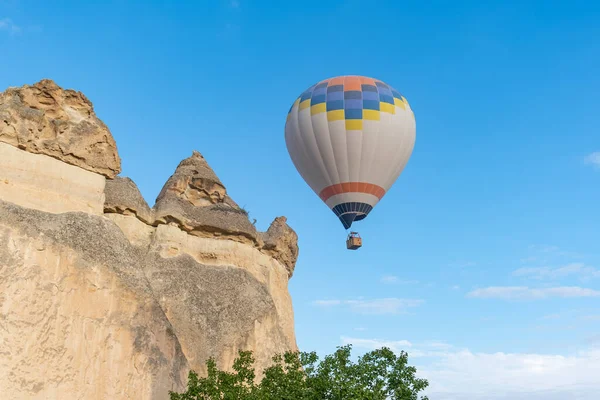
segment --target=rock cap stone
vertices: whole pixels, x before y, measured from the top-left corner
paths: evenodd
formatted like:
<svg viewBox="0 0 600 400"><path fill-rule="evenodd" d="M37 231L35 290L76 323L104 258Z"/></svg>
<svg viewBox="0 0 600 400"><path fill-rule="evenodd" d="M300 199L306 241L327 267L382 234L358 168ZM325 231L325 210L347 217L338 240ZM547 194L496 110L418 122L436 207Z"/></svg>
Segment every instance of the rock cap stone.
<svg viewBox="0 0 600 400"><path fill-rule="evenodd" d="M0 141L7 143L32 153L44 154L112 179L121 172L121 162L113 136L106 125L96 116L92 104L82 92L62 89L53 80L45 79L34 84L8 88L5 92L0 93Z"/></svg>

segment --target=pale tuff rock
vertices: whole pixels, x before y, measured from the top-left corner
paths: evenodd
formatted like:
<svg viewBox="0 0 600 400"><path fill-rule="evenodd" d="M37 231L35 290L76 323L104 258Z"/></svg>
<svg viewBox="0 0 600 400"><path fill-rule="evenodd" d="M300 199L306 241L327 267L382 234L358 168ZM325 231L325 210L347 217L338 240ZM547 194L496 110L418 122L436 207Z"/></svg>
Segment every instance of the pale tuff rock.
<svg viewBox="0 0 600 400"><path fill-rule="evenodd" d="M10 88L0 94L0 141L34 153L44 154L62 161L105 176L113 179L121 170L121 162L116 148L116 144L109 130L103 122L95 115L92 104L82 93L71 90L63 90L51 80L43 80L31 86L27 85L20 88Z"/></svg>
<svg viewBox="0 0 600 400"><path fill-rule="evenodd" d="M229 368L239 349L253 349L259 371L270 363L273 354L296 349L292 304L287 287L298 254L297 237L294 231L287 226L285 217L277 217L267 232L259 234L249 222L247 216L227 194L226 189L202 156L195 150L192 156L182 161L164 186L153 209L155 230L151 231L139 216L141 211L147 212L146 205L133 181L118 178L107 182L107 202L105 212L122 230L133 244L144 247L164 260L174 260L167 269L163 263L148 263L159 267L146 270L151 285L174 328L188 362L197 371L204 372L204 360L214 356L220 368Z"/></svg>
<svg viewBox="0 0 600 400"><path fill-rule="evenodd" d="M127 215L134 215L142 221L153 226L154 220L152 211L144 199L135 183L129 178L116 177L115 179L107 180L105 190L105 194L104 213L115 213Z"/></svg>
<svg viewBox="0 0 600 400"><path fill-rule="evenodd" d="M173 175L168 180L157 198L154 208L155 218L160 223L174 222L183 230L194 236L223 236L229 239L258 245L257 232L254 226L250 222L245 211L238 207L228 196L225 188L200 153L194 151L191 157L181 161Z"/></svg>
<svg viewBox="0 0 600 400"><path fill-rule="evenodd" d="M267 231L260 234L264 242L263 250L282 263L286 268L291 279L293 274L299 251L297 242L298 242L297 234L287 225L285 217L277 217L272 223Z"/></svg>
<svg viewBox="0 0 600 400"><path fill-rule="evenodd" d="M251 349L255 351L259 367L265 366L274 352L290 348L290 344L278 323L278 314L272 297L266 285L262 284L247 270L236 266L199 264L189 255L183 253L173 258L156 258L158 262L150 264L147 272L150 283L169 320L173 325L175 334L179 339L184 353L191 366L200 373L205 373L205 360L209 357L215 357L220 368L230 368L239 349Z"/></svg>
<svg viewBox="0 0 600 400"><path fill-rule="evenodd" d="M155 233L155 227L154 227L143 222L135 216L131 215L114 213L107 213L103 216L113 221L122 231L132 245L139 247L148 248L151 243Z"/></svg>
<svg viewBox="0 0 600 400"><path fill-rule="evenodd" d="M194 236L212 238L217 237L250 244L284 264L291 278L298 255L297 234L287 225L285 217L277 217L266 232L257 232L254 226L250 223L247 215L227 194L225 187L199 152L194 151L191 157L183 160L161 190L154 207L150 209L136 185L131 179L118 177L113 180L106 180L106 201L104 208L105 215L118 221L111 214L133 215L143 222L153 226L164 224L171 224ZM138 236L134 240L148 244L148 240L139 238L139 234L147 238L143 228L132 222L119 219L121 228Z"/></svg>
<svg viewBox="0 0 600 400"><path fill-rule="evenodd" d="M226 196L226 189L204 158L198 151L194 150L191 157L181 161L174 173L165 184L157 199L157 203L170 192L188 201L195 206L205 206L218 203L223 203Z"/></svg>
<svg viewBox="0 0 600 400"><path fill-rule="evenodd" d="M259 378L274 354L296 349L292 301L287 287L298 256L297 236L282 217L276 218L266 233L257 232L246 213L227 194L226 188L198 151L181 162L160 193L154 207L150 209L133 180L115 176L121 166L114 145L100 155L82 131L98 139L103 124L98 120L90 131L84 117L83 95L60 89L47 80L30 87L11 89L0 95L0 140L10 144L0 143L0 329L0 383L3 398L52 399L167 399L169 390L183 391L190 367L203 375L206 358L214 356L220 368L230 369L238 350L253 350ZM49 126L67 127L49 140ZM27 134L8 135L24 129ZM108 142L115 144L106 128Z"/></svg>
<svg viewBox="0 0 600 400"><path fill-rule="evenodd" d="M291 278L298 255L297 234L287 225L285 216L276 218L265 233L258 232L250 222L247 213L236 204L228 195L225 187L200 153L195 150L191 157L181 161L174 173L165 184L153 208L156 223L173 223L183 230L195 236L206 237L221 237L254 245L281 262L287 269Z"/></svg>
<svg viewBox="0 0 600 400"><path fill-rule="evenodd" d="M0 385L3 399L115 399L120 398L165 399L169 390L179 390L185 386L188 365L172 326L157 301L144 275L144 258L127 240L117 226L105 218L82 213L49 214L0 201L0 308L2 327L0 346Z"/></svg>
<svg viewBox="0 0 600 400"><path fill-rule="evenodd" d="M98 215L102 215L105 201L105 177L97 174L44 155L30 153L5 143L0 142L0 199L31 208L52 213L59 213L73 211L80 211Z"/></svg>
<svg viewBox="0 0 600 400"><path fill-rule="evenodd" d="M199 363L208 356L214 356L222 369L230 366L239 349L253 349L259 374L261 369L270 364L272 354L297 349L295 337L292 301L288 291L288 271L281 263L253 246L236 241L190 235L173 225L158 225L149 252L160 255L164 259L177 260L167 274L163 269L154 271L149 280L156 293L160 295L161 303L174 327L184 352L192 367L198 370L205 367ZM231 279L229 283L218 283L218 278L206 285L213 271L197 265L215 267L215 271L228 271L226 275L218 275L225 279ZM207 324L205 320L219 315L220 325ZM163 294L172 290L179 287L182 295L177 297ZM191 283L185 287L176 283L188 275ZM206 343L208 346L198 346L197 343ZM194 322L187 319L194 315ZM257 284L264 289L257 289ZM200 308L196 304L204 304Z"/></svg>

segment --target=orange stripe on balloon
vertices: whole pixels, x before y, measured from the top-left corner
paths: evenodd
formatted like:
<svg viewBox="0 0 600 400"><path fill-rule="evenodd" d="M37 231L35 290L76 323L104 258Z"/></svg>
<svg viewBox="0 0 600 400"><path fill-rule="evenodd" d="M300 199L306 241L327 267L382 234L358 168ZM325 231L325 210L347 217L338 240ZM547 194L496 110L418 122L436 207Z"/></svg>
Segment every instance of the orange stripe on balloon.
<svg viewBox="0 0 600 400"><path fill-rule="evenodd" d="M337 77L330 79L328 85L329 86L339 85L343 85L344 81L344 77Z"/></svg>
<svg viewBox="0 0 600 400"><path fill-rule="evenodd" d="M337 194L350 193L362 193L374 195L380 199L384 196L386 190L379 186L364 182L347 182L343 183L332 185L325 188L318 194L323 201L327 201L331 197Z"/></svg>
<svg viewBox="0 0 600 400"><path fill-rule="evenodd" d="M363 84L371 85L375 86L375 80L371 78L365 77L360 77L360 81L362 85Z"/></svg>
<svg viewBox="0 0 600 400"><path fill-rule="evenodd" d="M361 89L361 83L360 78L352 76L348 76L350 77L345 77L344 82L344 91L360 91Z"/></svg>

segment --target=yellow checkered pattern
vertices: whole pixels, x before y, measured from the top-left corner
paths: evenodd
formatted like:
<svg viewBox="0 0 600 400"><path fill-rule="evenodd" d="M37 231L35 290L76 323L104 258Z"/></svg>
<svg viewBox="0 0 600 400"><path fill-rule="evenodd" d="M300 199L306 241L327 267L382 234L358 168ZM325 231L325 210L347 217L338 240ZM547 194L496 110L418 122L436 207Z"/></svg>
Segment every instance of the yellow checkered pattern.
<svg viewBox="0 0 600 400"><path fill-rule="evenodd" d="M288 115L288 120L293 109L300 111L310 109L310 116L325 113L327 117L327 121L345 121L345 126L347 130L363 130L363 121L381 121L381 113L386 113L394 115L397 113L397 109L408 110L412 112L406 98L400 95L400 98L393 96L394 105L383 101L379 101L379 110L368 109L362 108L362 118L354 119L350 118L346 118L346 113L344 109L340 109L327 111L327 103L323 102L311 105L311 99L309 98L303 101L298 97L292 106Z"/></svg>

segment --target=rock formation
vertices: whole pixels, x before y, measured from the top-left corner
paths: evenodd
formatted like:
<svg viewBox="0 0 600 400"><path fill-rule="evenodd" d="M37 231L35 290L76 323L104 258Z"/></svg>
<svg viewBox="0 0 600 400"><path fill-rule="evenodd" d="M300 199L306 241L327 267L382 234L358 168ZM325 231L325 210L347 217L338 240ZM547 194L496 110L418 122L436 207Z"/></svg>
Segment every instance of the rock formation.
<svg viewBox="0 0 600 400"><path fill-rule="evenodd" d="M116 144L110 132L104 123L95 116L92 103L81 93L71 90L63 90L50 80L43 80L31 86L26 85L21 88L10 88L0 95L0 140L32 153L44 154L80 168L113 178L121 171L120 159L117 153Z"/></svg>
<svg viewBox="0 0 600 400"><path fill-rule="evenodd" d="M287 286L298 256L297 236L282 217L277 217L266 232L258 232L243 211L228 195L225 187L198 151L180 163L150 209L133 180L120 176L120 159L110 131L95 115L91 102L81 93L62 89L48 79L33 85L9 89L0 95L0 331L0 385L3 397L35 399L168 399L168 390L183 391L190 367L202 375L207 357L215 357L219 367L229 369L239 349L253 350L259 371L269 364L272 354L296 349L292 305Z"/></svg>

